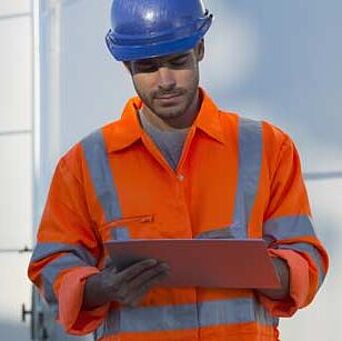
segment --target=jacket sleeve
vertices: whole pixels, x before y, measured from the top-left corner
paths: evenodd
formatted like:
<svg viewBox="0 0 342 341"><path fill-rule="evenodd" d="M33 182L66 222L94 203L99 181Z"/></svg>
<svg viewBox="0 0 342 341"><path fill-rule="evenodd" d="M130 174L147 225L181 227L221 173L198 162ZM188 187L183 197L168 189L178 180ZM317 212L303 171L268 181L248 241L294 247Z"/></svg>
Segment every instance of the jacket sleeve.
<svg viewBox="0 0 342 341"><path fill-rule="evenodd" d="M64 159L61 159L55 171L39 228L36 246L29 264L28 275L50 306L58 312L56 317L63 326L67 333L78 335L85 335L95 330L103 320L107 313L109 305L103 306L91 311L85 311L81 309L83 298L83 292L86 278L98 272L97 266L102 252L99 240L92 225L81 181L71 171Z"/></svg>
<svg viewBox="0 0 342 341"><path fill-rule="evenodd" d="M271 257L279 257L287 263L289 269L290 293L288 298L280 301L272 300L263 295L259 296L261 301L275 317L290 317L300 308L307 306L313 299L322 284L328 269L328 255L315 233L307 194L301 170L299 155L291 139L287 135L279 153L274 173L271 180L270 197L263 225L263 235L266 240L270 241L269 250Z"/></svg>

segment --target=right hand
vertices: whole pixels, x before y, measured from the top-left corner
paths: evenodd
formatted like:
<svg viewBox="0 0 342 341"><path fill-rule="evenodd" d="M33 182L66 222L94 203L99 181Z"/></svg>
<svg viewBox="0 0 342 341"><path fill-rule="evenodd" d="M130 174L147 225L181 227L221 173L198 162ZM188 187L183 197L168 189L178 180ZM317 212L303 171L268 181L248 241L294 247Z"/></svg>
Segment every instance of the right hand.
<svg viewBox="0 0 342 341"><path fill-rule="evenodd" d="M169 266L165 263L160 263L153 259L148 259L139 262L119 272L115 266L110 266L104 269L100 272L94 275L89 277L86 281L83 300L83 309L90 310L108 303L112 301L116 301L123 305L134 307L139 303L151 288L167 276L170 270Z"/></svg>

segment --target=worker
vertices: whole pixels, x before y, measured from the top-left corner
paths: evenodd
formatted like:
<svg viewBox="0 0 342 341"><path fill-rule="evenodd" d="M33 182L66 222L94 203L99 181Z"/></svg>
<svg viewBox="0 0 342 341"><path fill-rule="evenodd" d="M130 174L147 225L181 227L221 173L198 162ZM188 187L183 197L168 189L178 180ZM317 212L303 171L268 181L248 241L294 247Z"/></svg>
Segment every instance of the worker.
<svg viewBox="0 0 342 341"><path fill-rule="evenodd" d="M255 341L279 340L278 318L293 316L297 310L311 303L323 281L328 269L328 256L314 230L308 198L303 180L298 153L290 137L272 124L242 117L236 113L220 110L209 95L199 84L199 65L205 54L204 36L211 26L213 17L201 0L114 0L111 9L111 28L106 38L107 45L114 58L123 63L132 79L137 95L128 101L121 118L92 133L74 146L60 160L55 171L38 232L38 241L29 265L29 276L56 313L56 317L68 333L75 335L94 333L96 340L113 340ZM109 240L152 239L209 238L265 239L269 255L280 278L281 289L181 288L167 288L159 285L172 271L169 265L157 259L146 259L122 269L114 267L103 244Z"/></svg>

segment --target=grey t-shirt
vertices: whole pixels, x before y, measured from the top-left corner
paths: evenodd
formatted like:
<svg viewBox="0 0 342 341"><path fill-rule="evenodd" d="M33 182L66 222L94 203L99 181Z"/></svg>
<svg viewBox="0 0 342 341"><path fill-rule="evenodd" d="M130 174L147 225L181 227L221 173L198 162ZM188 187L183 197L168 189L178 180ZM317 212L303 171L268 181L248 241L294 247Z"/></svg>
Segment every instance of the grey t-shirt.
<svg viewBox="0 0 342 341"><path fill-rule="evenodd" d="M174 129L166 131L161 130L151 124L142 112L143 111L139 111L139 117L143 128L151 138L159 149L164 157L172 168L176 170L178 164L181 156L184 143L188 133L190 129Z"/></svg>

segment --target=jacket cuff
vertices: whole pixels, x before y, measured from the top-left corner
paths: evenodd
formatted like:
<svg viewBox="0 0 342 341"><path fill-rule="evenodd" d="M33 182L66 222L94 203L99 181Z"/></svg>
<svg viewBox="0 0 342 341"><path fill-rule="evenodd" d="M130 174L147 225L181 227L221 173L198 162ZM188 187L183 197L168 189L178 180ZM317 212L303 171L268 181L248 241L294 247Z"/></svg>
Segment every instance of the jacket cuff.
<svg viewBox="0 0 342 341"><path fill-rule="evenodd" d="M99 272L98 268L92 267L83 267L79 268L76 268L62 275L62 280L58 292L59 312L58 319L67 333L74 335L85 335L94 331L101 323L107 315L110 304L105 305L89 311L81 310L83 301L83 296L86 280L90 276Z"/></svg>
<svg viewBox="0 0 342 341"><path fill-rule="evenodd" d="M274 317L291 317L297 310L305 305L306 300L309 290L309 266L305 259L299 254L291 250L287 250L269 249L269 253L271 257L278 257L285 261L289 268L289 288L290 292L288 297L282 300L273 300L264 295L260 294L259 295L260 302L267 308Z"/></svg>

